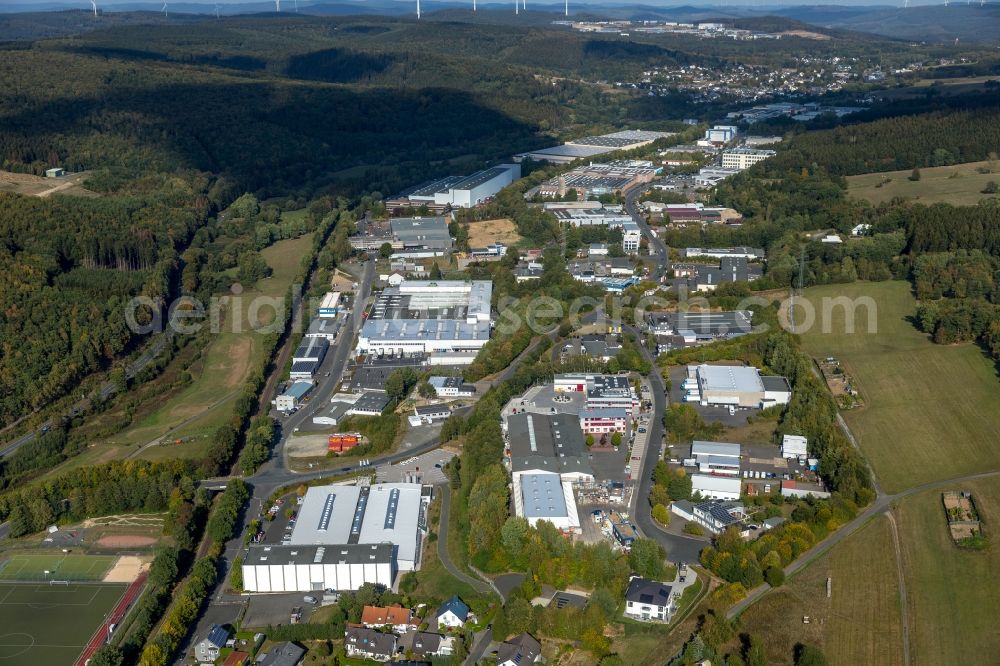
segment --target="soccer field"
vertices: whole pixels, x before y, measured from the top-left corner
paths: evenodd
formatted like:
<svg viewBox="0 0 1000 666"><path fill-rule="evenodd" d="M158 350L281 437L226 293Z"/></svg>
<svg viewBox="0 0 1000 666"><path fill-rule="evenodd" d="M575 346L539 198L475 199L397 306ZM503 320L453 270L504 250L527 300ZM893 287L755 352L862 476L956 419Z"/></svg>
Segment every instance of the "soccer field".
<svg viewBox="0 0 1000 666"><path fill-rule="evenodd" d="M126 586L114 584L73 584L65 585L0 583L0 662L6 666L71 666L104 618L121 597Z"/></svg>
<svg viewBox="0 0 1000 666"><path fill-rule="evenodd" d="M0 580L17 581L46 581L50 580L71 581L101 581L116 561L118 556L71 554L17 554L0 561Z"/></svg>
<svg viewBox="0 0 1000 666"><path fill-rule="evenodd" d="M822 297L871 298L877 306L877 332L868 334L866 309L860 307L853 334L845 333L843 308L835 309L831 329L825 334L819 324L802 336L803 347L815 358L836 357L855 381L865 406L843 413L886 491L892 493L927 482L1000 469L1000 389L995 368L977 345L935 345L909 321L917 309L908 283L895 281L822 286L805 289L805 295L820 313Z"/></svg>

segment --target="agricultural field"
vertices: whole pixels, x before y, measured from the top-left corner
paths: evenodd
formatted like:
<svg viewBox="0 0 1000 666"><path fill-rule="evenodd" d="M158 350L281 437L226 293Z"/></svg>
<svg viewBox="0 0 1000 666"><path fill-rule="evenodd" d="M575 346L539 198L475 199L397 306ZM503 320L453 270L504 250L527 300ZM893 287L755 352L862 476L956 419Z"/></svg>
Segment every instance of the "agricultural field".
<svg viewBox="0 0 1000 666"><path fill-rule="evenodd" d="M1000 524L1000 477L990 477L956 484L923 492L901 500L897 512L907 589L912 663L916 666L946 663L994 663L993 656L1000 652L1000 634L996 626L996 601L1000 591L996 576L1000 563L1000 535L996 526ZM942 490L971 491L984 523L983 530L991 545L983 550L971 550L957 547L951 539L941 500Z"/></svg>
<svg viewBox="0 0 1000 666"><path fill-rule="evenodd" d="M975 205L981 200L987 198L997 198L998 194L986 194L981 191L991 182L1000 183L1000 161L985 161L920 169L920 181L910 181L911 170L856 175L847 177L849 195L855 198L867 200L876 205L901 196L925 204L944 203L955 205ZM979 173L979 168L988 169L990 173Z"/></svg>
<svg viewBox="0 0 1000 666"><path fill-rule="evenodd" d="M113 609L125 590L125 585L107 584L76 584L64 585L9 583L0 583L0 624L3 628L0 634L0 661L9 666L38 666L44 664L72 664L81 653L107 613Z"/></svg>
<svg viewBox="0 0 1000 666"><path fill-rule="evenodd" d="M896 563L888 518L879 516L800 572L746 610L740 617L740 631L759 636L771 665L792 664L795 644L802 643L821 648L831 665L876 664L887 666L903 663L902 626ZM831 578L831 597L827 597L827 577ZM729 649L737 649L735 642Z"/></svg>
<svg viewBox="0 0 1000 666"><path fill-rule="evenodd" d="M472 222L468 224L469 244L471 248L483 247L496 243L500 243L513 247L521 238L513 221L505 218L497 219Z"/></svg>
<svg viewBox="0 0 1000 666"><path fill-rule="evenodd" d="M815 358L836 357L855 382L865 405L842 413L888 494L921 484L1000 468L1000 390L995 367L974 344L942 346L933 343L907 320L915 313L916 304L907 282L891 282L823 286L805 290L817 311L817 324L802 336L803 348ZM858 307L855 319L855 333L845 333L845 308L834 308L827 333L822 332L822 298L839 296L852 298L870 297L877 306L877 332L868 333L868 310Z"/></svg>

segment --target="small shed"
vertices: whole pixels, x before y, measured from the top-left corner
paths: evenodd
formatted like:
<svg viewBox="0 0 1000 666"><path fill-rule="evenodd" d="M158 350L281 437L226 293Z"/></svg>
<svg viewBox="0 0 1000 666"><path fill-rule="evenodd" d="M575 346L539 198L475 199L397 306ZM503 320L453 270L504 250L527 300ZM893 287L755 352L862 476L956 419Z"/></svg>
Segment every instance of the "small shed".
<svg viewBox="0 0 1000 666"><path fill-rule="evenodd" d="M65 175L65 169L57 167L46 170L45 174L47 178L56 178L61 177Z"/></svg>

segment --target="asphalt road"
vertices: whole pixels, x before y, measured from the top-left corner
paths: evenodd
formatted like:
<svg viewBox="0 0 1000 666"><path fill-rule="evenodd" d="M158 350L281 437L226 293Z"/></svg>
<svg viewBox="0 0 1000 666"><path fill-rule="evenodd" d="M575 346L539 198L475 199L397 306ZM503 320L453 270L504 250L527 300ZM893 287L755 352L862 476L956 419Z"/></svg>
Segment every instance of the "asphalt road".
<svg viewBox="0 0 1000 666"><path fill-rule="evenodd" d="M655 260L661 270L658 277L663 275L670 270L669 251L665 244L651 229L638 209L637 204L640 197L648 188L640 186L629 191L625 196L625 207L644 235L648 238L651 255Z"/></svg>
<svg viewBox="0 0 1000 666"><path fill-rule="evenodd" d="M665 384L653 355L642 343L644 337L640 331L631 326L623 325L623 330L634 337L643 356L651 363L653 368L648 377L652 393L653 411L648 426L647 451L634 495L636 499L633 520L641 535L655 540L663 546L669 559L674 562L697 562L699 553L707 544L706 540L668 532L657 524L652 518L648 499L653 483L653 471L659 456L659 447L664 435L662 419L666 409L666 397Z"/></svg>

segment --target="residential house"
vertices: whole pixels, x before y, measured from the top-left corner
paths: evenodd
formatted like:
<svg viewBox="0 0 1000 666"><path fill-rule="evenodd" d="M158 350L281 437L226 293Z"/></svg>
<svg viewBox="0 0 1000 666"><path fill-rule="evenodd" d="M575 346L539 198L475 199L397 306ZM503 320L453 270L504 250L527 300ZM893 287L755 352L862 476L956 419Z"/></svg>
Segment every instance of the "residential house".
<svg viewBox="0 0 1000 666"><path fill-rule="evenodd" d="M359 657L379 661L386 662L391 660L396 651L396 637L391 634L382 633L366 627L348 627L345 632L345 647L348 657Z"/></svg>
<svg viewBox="0 0 1000 666"><path fill-rule="evenodd" d="M526 666L539 661L541 654L541 647L539 641L526 632L514 638L501 644L497 652L497 666Z"/></svg>
<svg viewBox="0 0 1000 666"><path fill-rule="evenodd" d="M262 655L259 655L255 666L297 666L301 661L305 654L305 650L300 646L290 642L283 642L272 647L270 651Z"/></svg>
<svg viewBox="0 0 1000 666"><path fill-rule="evenodd" d="M624 616L637 620L649 622L669 622L673 611L672 587L661 582L648 580L638 576L632 576L625 595L626 605Z"/></svg>
<svg viewBox="0 0 1000 666"><path fill-rule="evenodd" d="M438 609L437 616L437 624L439 628L455 628L463 626L468 619L470 612L470 608L457 596L453 596Z"/></svg>
<svg viewBox="0 0 1000 666"><path fill-rule="evenodd" d="M416 628L417 624L413 621L412 613L410 609L399 606L384 607L364 606L361 618L362 625L369 628L380 628L384 626L391 626L394 632L401 633Z"/></svg>
<svg viewBox="0 0 1000 666"><path fill-rule="evenodd" d="M435 633L419 631L409 631L400 636L398 643L398 648L401 653L410 654L417 658L424 658L436 656L450 656L454 650L454 638Z"/></svg>
<svg viewBox="0 0 1000 666"><path fill-rule="evenodd" d="M214 663L219 657L220 650L225 647L229 636L229 631L220 625L214 623L210 628L206 638L195 645L195 657L199 663Z"/></svg>

